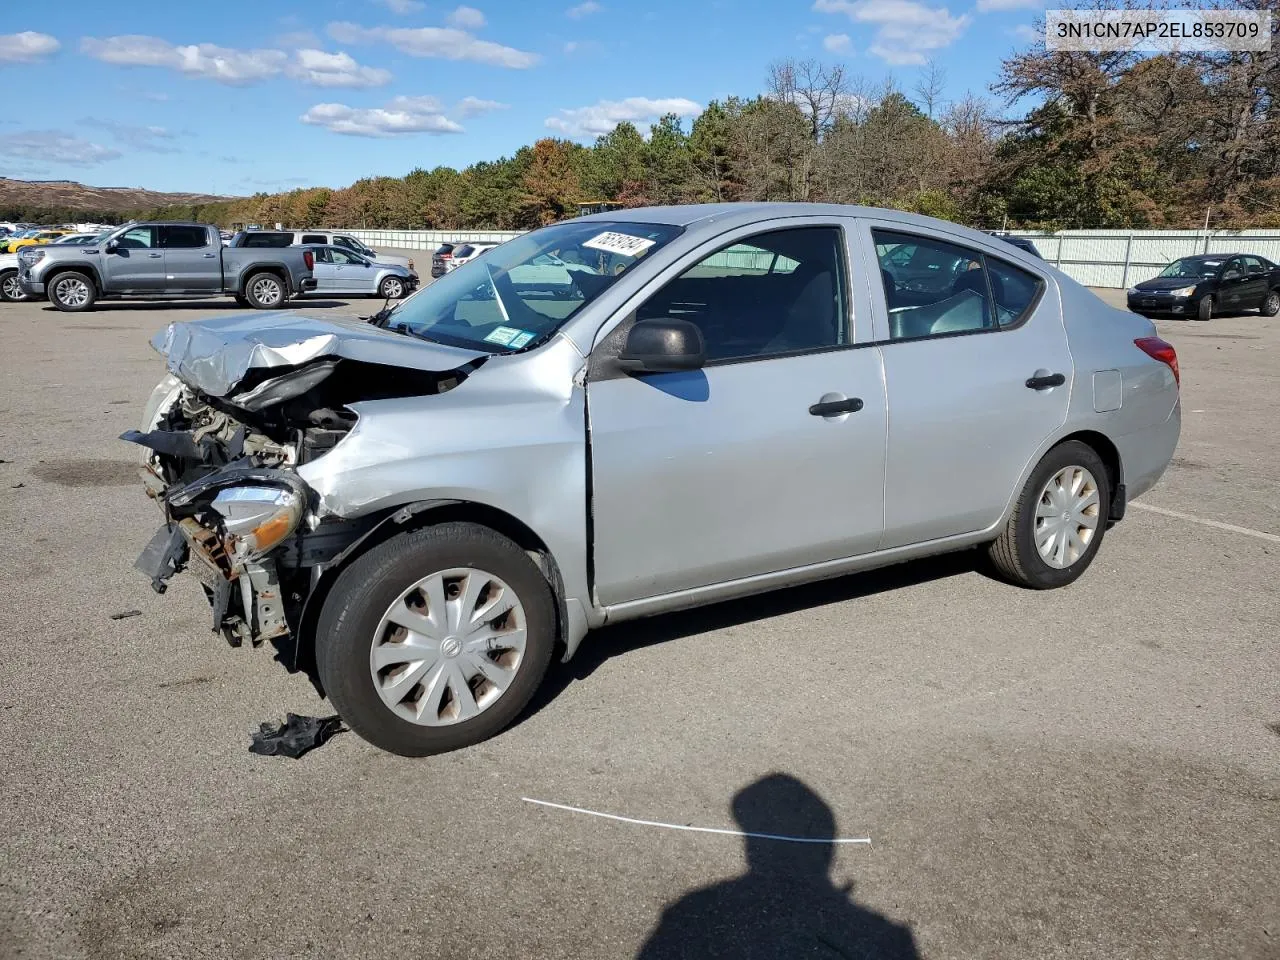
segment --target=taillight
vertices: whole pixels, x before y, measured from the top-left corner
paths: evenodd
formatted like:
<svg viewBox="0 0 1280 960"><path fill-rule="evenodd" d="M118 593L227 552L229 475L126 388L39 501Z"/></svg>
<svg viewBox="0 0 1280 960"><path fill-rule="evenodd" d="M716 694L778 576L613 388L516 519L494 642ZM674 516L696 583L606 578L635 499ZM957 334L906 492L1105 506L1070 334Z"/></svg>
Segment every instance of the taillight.
<svg viewBox="0 0 1280 960"><path fill-rule="evenodd" d="M441 259L447 260L452 258L452 254L447 252L439 255Z"/></svg>
<svg viewBox="0 0 1280 960"><path fill-rule="evenodd" d="M304 262L308 270L314 270L314 254L310 249L304 250Z"/></svg>
<svg viewBox="0 0 1280 960"><path fill-rule="evenodd" d="M1175 348L1168 342L1158 337L1145 337L1134 340L1135 345L1152 358L1168 365L1173 373L1176 382L1180 387L1180 371Z"/></svg>

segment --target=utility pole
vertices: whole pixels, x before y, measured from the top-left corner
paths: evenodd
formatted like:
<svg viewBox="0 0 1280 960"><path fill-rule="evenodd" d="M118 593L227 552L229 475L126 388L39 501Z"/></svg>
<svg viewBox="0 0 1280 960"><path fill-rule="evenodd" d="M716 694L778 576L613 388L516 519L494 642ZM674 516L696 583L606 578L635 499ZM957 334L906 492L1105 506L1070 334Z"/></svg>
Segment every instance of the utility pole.
<svg viewBox="0 0 1280 960"><path fill-rule="evenodd" d="M1204 242L1203 253L1207 254L1209 251L1209 226L1211 205L1206 206L1206 212L1204 224Z"/></svg>

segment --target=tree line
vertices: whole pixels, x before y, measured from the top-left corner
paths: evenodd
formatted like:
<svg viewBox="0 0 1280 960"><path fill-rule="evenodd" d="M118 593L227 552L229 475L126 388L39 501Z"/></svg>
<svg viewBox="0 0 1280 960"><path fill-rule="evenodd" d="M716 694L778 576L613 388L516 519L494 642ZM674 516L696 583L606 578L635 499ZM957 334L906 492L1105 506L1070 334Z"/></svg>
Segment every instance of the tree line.
<svg viewBox="0 0 1280 960"><path fill-rule="evenodd" d="M143 211L138 214L216 222L357 228L516 229L534 227L575 215L580 201L608 201L633 206L721 201L822 201L865 204L923 213L986 228L1194 228L1208 222L1217 229L1280 226L1280 132L1275 95L1280 79L1277 52L1089 53L1046 52L1042 41L1005 58L990 95L944 100L945 75L931 64L913 90L903 91L890 80L872 86L836 64L790 59L772 65L762 95L713 101L688 126L677 116L664 116L645 131L623 122L590 145L547 137L504 158L457 168L416 169L404 177L371 177L342 189L310 188L214 203ZM1274 0L1243 0L1230 6L1274 6ZM1096 8L1115 8L1115 0L1092 0Z"/></svg>

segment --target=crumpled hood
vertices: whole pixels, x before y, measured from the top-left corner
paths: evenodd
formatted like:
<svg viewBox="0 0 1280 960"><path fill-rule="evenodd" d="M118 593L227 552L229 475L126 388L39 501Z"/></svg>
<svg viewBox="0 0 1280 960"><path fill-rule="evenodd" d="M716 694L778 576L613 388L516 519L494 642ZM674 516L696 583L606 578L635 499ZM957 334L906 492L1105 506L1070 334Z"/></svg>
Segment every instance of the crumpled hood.
<svg viewBox="0 0 1280 960"><path fill-rule="evenodd" d="M297 366L324 357L344 358L366 362L436 372L453 370L488 353L431 343L371 326L360 320L319 318L287 310L262 313L253 311L171 324L152 339L152 347L165 357L168 372L211 397L228 395L250 369Z"/></svg>

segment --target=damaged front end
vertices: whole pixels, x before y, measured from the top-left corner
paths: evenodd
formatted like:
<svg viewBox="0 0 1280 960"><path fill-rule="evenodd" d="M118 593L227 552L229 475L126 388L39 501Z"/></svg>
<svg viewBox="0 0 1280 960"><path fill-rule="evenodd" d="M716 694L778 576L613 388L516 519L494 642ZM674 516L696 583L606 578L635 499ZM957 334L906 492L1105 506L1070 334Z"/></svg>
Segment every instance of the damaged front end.
<svg viewBox="0 0 1280 960"><path fill-rule="evenodd" d="M379 516L344 519L327 515L296 469L330 452L354 427L358 417L345 405L362 401L441 393L458 385L483 359L475 359L444 372L400 366L344 355L343 338L330 336L327 350L310 330L291 353L287 344L274 343L269 353L254 358L252 348L226 342L227 325L215 320L180 325L196 329L176 336L171 328L159 349L166 354L170 373L153 394L141 429L127 432L120 438L147 448L141 473L146 491L160 505L165 521L135 564L162 594L172 576L186 569L199 579L213 610L212 626L234 646L283 638L298 632L306 602L326 565L377 524ZM279 340L302 332L265 325L260 331ZM219 377L207 376L215 361ZM225 361L234 354L239 362L232 367ZM297 318L288 318L290 327L302 326ZM262 335L244 338L261 343ZM179 336L184 349L173 348Z"/></svg>

